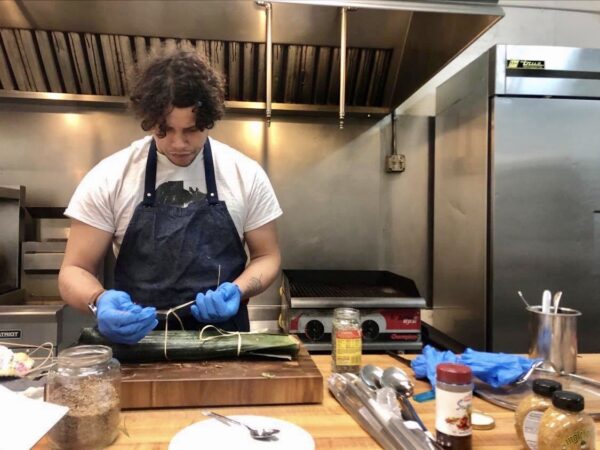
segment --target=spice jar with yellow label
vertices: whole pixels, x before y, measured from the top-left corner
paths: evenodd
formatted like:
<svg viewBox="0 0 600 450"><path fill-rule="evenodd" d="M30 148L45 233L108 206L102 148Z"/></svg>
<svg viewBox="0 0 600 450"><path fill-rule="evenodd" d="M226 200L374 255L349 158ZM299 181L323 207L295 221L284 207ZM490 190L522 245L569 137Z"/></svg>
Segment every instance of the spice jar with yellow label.
<svg viewBox="0 0 600 450"><path fill-rule="evenodd" d="M576 393L567 391L555 391L552 398L552 406L547 409L541 419L538 432L538 450L595 450L595 425L593 419L583 411L584 407L584 397Z"/></svg>
<svg viewBox="0 0 600 450"><path fill-rule="evenodd" d="M335 308L332 327L332 372L337 373L351 373L358 374L360 369L362 349L362 337L359 310L351 308Z"/></svg>
<svg viewBox="0 0 600 450"><path fill-rule="evenodd" d="M562 389L561 383L548 379L537 379L533 381L532 388L533 392L522 400L519 404L515 412L515 428L518 436L523 446L528 449L537 450L539 424L544 412L552 405L552 396L554 392Z"/></svg>

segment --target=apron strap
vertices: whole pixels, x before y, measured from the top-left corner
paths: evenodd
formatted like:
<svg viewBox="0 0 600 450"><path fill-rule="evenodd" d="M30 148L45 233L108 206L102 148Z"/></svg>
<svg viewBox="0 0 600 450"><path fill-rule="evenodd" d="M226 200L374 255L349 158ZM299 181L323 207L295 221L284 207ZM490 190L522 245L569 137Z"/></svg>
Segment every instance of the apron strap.
<svg viewBox="0 0 600 450"><path fill-rule="evenodd" d="M147 159L145 175L145 184L144 191L143 206L149 207L154 206L156 190L156 179L157 157L157 153L155 141L152 138Z"/></svg>
<svg viewBox="0 0 600 450"><path fill-rule="evenodd" d="M208 136L204 145L204 163L205 175L207 190L207 198L210 205L214 205L219 203L214 167L210 142Z"/></svg>
<svg viewBox="0 0 600 450"><path fill-rule="evenodd" d="M146 166L143 205L147 207L154 206L156 195L156 180L157 158L157 152L155 140L152 138L149 150ZM212 153L208 136L204 145L204 166L207 191L207 199L209 204L213 205L219 203Z"/></svg>

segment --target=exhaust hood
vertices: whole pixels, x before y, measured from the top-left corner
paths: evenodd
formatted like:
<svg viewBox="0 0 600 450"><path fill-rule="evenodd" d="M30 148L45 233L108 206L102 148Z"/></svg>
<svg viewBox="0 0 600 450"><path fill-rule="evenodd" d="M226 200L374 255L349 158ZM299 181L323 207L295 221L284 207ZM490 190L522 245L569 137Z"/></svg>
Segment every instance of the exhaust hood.
<svg viewBox="0 0 600 450"><path fill-rule="evenodd" d="M237 110L264 111L268 100L274 111L336 113L340 105L340 78L344 89L344 104L347 114L384 115L405 100L502 16L497 0L461 1L404 1L400 0L356 1L274 0L268 3L273 20L267 20L264 3L247 0L218 1L214 0L194 1L89 0L82 2L67 0L9 0L0 2L0 99L20 99L28 101L99 102L124 104L128 92L127 71L158 45L179 46L185 43L206 55L227 79L227 108ZM344 76L340 77L341 42L340 31L342 12L347 16ZM266 26L272 37L270 99L267 93Z"/></svg>

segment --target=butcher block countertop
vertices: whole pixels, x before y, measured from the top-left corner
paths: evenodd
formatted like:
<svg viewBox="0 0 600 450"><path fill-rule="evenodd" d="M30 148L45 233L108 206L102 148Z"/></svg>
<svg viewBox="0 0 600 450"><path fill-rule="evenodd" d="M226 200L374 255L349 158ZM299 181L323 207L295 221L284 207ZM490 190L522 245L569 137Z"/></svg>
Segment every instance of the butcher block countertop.
<svg viewBox="0 0 600 450"><path fill-rule="evenodd" d="M258 415L269 416L291 422L303 428L313 436L317 449L380 449L379 445L360 427L327 390L326 381L331 372L329 355L311 355L324 378L324 399L322 404L240 407L216 407L210 409L225 415ZM177 432L191 424L208 418L202 415L200 408L164 409L122 411L122 430L118 438L109 449L167 449L170 441ZM495 419L496 425L495 429L483 431L475 430L473 434L473 449L520 449L514 430L514 412L490 404L478 398L474 398L474 408L492 415ZM578 361L578 370L593 378L600 379L600 355L596 354L582 355ZM425 403L414 403L418 413L430 430L434 430L435 410L435 401L430 401ZM393 365L403 367L401 363L387 355L364 354L362 364L374 364L384 368ZM415 385L415 394L429 389L429 384L418 380ZM36 445L35 449L45 449L50 448L45 438ZM600 429L597 421L597 435L600 436ZM199 443L199 448L209 448Z"/></svg>

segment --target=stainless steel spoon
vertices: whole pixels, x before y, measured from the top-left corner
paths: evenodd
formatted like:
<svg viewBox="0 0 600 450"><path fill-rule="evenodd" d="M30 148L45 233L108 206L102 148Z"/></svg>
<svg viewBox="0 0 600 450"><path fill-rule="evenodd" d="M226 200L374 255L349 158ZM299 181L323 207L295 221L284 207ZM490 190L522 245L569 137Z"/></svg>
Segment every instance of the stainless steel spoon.
<svg viewBox="0 0 600 450"><path fill-rule="evenodd" d="M393 388L396 392L406 396L407 397L411 397L414 392L414 386L412 382L406 373L401 369L397 367L389 367L384 370L381 379L381 385L386 386Z"/></svg>
<svg viewBox="0 0 600 450"><path fill-rule="evenodd" d="M364 365L360 370L360 377L367 386L373 390L378 389L382 387L381 380L384 371L379 367L372 365Z"/></svg>
<svg viewBox="0 0 600 450"><path fill-rule="evenodd" d="M559 291L554 294L553 302L554 312L556 314L558 314L560 301L562 296L562 291Z"/></svg>
<svg viewBox="0 0 600 450"><path fill-rule="evenodd" d="M239 425L237 426L242 426L248 429L252 438L258 440L268 440L276 438L273 436L281 431L279 429L269 428L262 428L256 429L236 420L230 418L211 411L203 412L204 415L212 417L216 419L225 423Z"/></svg>

